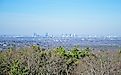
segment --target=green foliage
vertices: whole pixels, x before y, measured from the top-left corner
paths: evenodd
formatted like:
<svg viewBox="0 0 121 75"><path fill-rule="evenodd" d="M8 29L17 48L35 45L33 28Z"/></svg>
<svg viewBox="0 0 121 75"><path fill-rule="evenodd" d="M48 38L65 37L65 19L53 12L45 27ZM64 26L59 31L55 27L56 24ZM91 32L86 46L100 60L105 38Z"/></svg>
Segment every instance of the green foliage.
<svg viewBox="0 0 121 75"><path fill-rule="evenodd" d="M121 53L121 48L119 51L120 55Z"/></svg>
<svg viewBox="0 0 121 75"><path fill-rule="evenodd" d="M70 55L74 58L79 59L79 50L76 48L75 48L70 51Z"/></svg>
<svg viewBox="0 0 121 75"><path fill-rule="evenodd" d="M0 54L0 75L90 75L88 74L95 75L104 75L103 73L107 74L108 75L113 74L116 75L121 75L121 69L120 67L121 57L118 53L121 53L121 51L120 50L116 55L116 52L105 52L107 51L97 53L93 53L91 49L89 48L82 49L78 47L75 47L68 51L63 47L60 47L48 50L42 49L40 47L36 46L31 46L33 47L18 49L19 50L11 49L5 51L1 51ZM110 71L110 74L109 73Z"/></svg>
<svg viewBox="0 0 121 75"><path fill-rule="evenodd" d="M0 55L0 75L8 74L7 73L8 69L7 65L8 67L7 60L7 56L6 58L3 52L1 52Z"/></svg>
<svg viewBox="0 0 121 75"><path fill-rule="evenodd" d="M36 45L32 45L32 49L36 51L40 51L40 47Z"/></svg>
<svg viewBox="0 0 121 75"><path fill-rule="evenodd" d="M14 60L11 65L10 70L10 75L28 75L29 73L27 68L26 67L22 67L20 61L18 60Z"/></svg>
<svg viewBox="0 0 121 75"><path fill-rule="evenodd" d="M79 50L76 48L75 48L71 50L70 55L74 58L78 59L82 57L85 57L90 55L90 50L91 49L87 48L83 50Z"/></svg>
<svg viewBox="0 0 121 75"><path fill-rule="evenodd" d="M61 56L64 56L66 52L64 48L60 46L61 47L57 48L57 54Z"/></svg>
<svg viewBox="0 0 121 75"><path fill-rule="evenodd" d="M90 52L89 51L85 49L85 50L80 51L79 54L80 57L85 57L90 55Z"/></svg>

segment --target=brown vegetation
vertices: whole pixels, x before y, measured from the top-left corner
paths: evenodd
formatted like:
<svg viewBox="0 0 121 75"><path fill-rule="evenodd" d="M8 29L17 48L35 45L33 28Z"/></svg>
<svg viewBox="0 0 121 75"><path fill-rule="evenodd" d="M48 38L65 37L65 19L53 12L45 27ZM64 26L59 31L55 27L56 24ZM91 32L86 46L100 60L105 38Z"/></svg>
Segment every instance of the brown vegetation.
<svg viewBox="0 0 121 75"><path fill-rule="evenodd" d="M13 49L11 48L5 51L1 51L0 54L0 75L121 75L121 51L99 51L95 52L90 49L91 48L82 49L77 47L73 48L69 51L66 50L62 47L60 47L48 50L43 49L37 46L32 46L32 47L20 49L20 50Z"/></svg>

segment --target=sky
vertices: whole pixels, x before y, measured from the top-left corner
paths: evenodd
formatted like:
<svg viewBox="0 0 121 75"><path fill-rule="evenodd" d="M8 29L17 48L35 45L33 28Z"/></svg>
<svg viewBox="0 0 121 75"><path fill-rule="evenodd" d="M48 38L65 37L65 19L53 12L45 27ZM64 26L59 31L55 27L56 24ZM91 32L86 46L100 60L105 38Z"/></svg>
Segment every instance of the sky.
<svg viewBox="0 0 121 75"><path fill-rule="evenodd" d="M9 35L31 35L34 33L43 34L47 33L52 34L76 34L81 35L79 34L92 35L116 35L120 36L121 34L121 0L0 0L0 35L6 34Z"/></svg>

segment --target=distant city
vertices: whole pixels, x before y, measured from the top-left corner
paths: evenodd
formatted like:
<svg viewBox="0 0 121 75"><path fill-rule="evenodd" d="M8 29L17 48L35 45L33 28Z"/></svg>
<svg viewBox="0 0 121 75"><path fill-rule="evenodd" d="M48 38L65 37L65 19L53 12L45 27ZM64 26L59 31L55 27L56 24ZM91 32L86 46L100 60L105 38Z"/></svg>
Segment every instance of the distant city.
<svg viewBox="0 0 121 75"><path fill-rule="evenodd" d="M93 49L100 50L102 49L105 50L103 49L108 50L106 49L113 50L120 49L121 47L121 37L119 36L95 36L97 35L91 36L82 36L74 34L63 34L58 36L50 35L49 33L45 33L45 35L40 35L36 33L35 32L32 36L28 36L16 35L0 35L0 50L5 50L11 47L17 48L28 47L32 46L33 45L37 45L43 48L47 48L48 49L57 47L62 46L68 49L73 47L77 45L83 48L88 47L95 48Z"/></svg>
<svg viewBox="0 0 121 75"><path fill-rule="evenodd" d="M47 33L43 34L39 34L35 33L32 35L9 35L3 34L5 35L0 35L0 37L52 37L50 38L57 37L73 37L71 38L78 37L105 37L109 38L114 37L121 37L121 36L108 35L106 36L93 35L89 35L81 34L80 35L74 34L63 34L55 35Z"/></svg>

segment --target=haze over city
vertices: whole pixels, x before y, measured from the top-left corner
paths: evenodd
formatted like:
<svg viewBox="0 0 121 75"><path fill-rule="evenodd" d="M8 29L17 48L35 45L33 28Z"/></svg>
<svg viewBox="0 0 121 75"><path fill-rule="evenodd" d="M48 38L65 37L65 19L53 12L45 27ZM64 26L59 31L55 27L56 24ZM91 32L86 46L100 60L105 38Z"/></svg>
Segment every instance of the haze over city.
<svg viewBox="0 0 121 75"><path fill-rule="evenodd" d="M0 0L0 75L121 75L121 0Z"/></svg>
<svg viewBox="0 0 121 75"><path fill-rule="evenodd" d="M0 34L13 35L31 35L34 33L43 34L48 33L58 35L56 34L61 34L65 33L70 34L76 34L95 35L115 35L119 36L121 35L120 31L121 33L121 1L119 0L0 0Z"/></svg>

